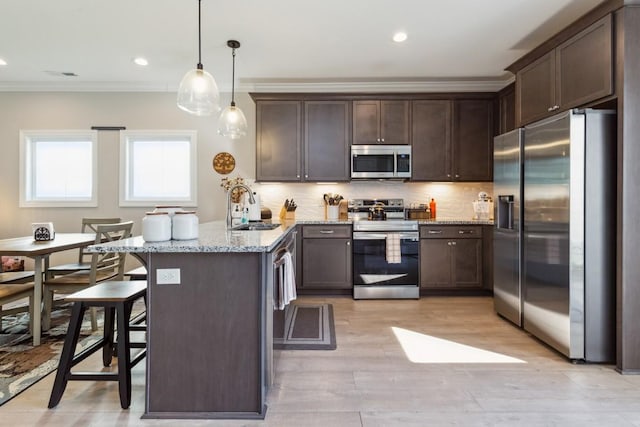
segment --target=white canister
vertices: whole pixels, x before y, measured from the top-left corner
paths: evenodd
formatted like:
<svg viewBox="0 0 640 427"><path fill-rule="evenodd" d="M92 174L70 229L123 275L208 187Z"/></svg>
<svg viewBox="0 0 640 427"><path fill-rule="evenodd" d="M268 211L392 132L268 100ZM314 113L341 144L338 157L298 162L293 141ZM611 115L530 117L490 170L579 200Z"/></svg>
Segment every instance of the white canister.
<svg viewBox="0 0 640 427"><path fill-rule="evenodd" d="M172 238L176 240L189 240L198 238L198 230L199 222L198 218L193 211L176 211L172 219Z"/></svg>
<svg viewBox="0 0 640 427"><path fill-rule="evenodd" d="M171 219L168 212L147 212L145 216L142 220L142 233L143 239L147 242L158 242L171 240Z"/></svg>

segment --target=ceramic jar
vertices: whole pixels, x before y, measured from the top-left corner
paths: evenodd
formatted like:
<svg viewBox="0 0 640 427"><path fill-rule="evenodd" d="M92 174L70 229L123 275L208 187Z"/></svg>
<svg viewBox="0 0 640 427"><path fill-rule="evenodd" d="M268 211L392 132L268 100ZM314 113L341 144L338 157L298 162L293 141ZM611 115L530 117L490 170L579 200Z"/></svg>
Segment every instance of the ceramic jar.
<svg viewBox="0 0 640 427"><path fill-rule="evenodd" d="M147 242L158 242L171 240L172 230L171 219L168 212L147 212L145 216L142 220L142 237Z"/></svg>
<svg viewBox="0 0 640 427"><path fill-rule="evenodd" d="M198 238L198 230L199 222L198 218L193 211L178 211L173 215L172 222L172 238L176 240L189 240Z"/></svg>

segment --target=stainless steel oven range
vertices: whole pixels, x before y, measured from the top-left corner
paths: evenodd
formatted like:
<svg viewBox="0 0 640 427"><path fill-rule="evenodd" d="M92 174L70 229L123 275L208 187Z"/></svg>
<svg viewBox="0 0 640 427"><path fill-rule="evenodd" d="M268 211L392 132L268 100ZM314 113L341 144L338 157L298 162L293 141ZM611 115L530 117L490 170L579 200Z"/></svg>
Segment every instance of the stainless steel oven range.
<svg viewBox="0 0 640 427"><path fill-rule="evenodd" d="M353 220L353 267L354 299L390 299L394 298L411 299L419 299L419 234L417 221L404 220L404 207L401 199L391 199L387 200L354 200L349 206L357 206L351 209L350 215ZM384 215L377 214L357 217L358 210L361 214L363 206L368 206L377 211L389 209Z"/></svg>

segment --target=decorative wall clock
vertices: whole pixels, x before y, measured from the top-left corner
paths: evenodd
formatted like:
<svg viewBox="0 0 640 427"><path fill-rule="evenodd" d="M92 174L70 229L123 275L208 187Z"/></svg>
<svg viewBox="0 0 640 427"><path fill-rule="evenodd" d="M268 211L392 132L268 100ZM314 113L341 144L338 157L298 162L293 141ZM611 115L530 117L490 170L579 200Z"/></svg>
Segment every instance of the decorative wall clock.
<svg viewBox="0 0 640 427"><path fill-rule="evenodd" d="M226 152L220 152L214 156L213 163L213 167L215 171L221 174L225 175L230 173L234 170L235 166L235 159L230 153Z"/></svg>

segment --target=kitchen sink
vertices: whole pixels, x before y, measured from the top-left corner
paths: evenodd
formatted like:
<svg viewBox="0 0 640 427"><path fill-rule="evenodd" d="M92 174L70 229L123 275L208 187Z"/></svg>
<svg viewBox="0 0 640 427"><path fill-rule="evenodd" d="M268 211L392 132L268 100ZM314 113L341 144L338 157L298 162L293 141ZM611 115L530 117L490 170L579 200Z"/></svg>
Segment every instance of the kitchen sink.
<svg viewBox="0 0 640 427"><path fill-rule="evenodd" d="M247 230L251 231L260 230L272 230L280 226L282 224L274 223L255 222L251 223L240 224L231 228L234 230Z"/></svg>

